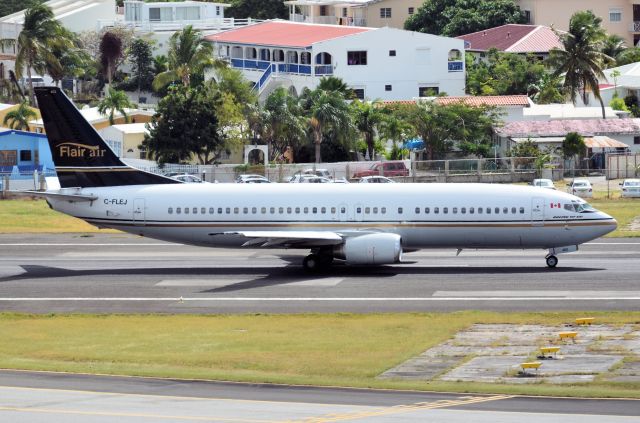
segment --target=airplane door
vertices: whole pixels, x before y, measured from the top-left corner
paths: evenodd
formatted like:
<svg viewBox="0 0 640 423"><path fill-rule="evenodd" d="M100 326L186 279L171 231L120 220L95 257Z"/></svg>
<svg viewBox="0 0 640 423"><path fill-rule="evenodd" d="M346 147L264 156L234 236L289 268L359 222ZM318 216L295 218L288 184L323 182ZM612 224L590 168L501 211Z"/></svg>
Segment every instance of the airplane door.
<svg viewBox="0 0 640 423"><path fill-rule="evenodd" d="M538 197L534 197L532 200L531 219L533 226L544 226L544 208L545 202L544 198Z"/></svg>
<svg viewBox="0 0 640 423"><path fill-rule="evenodd" d="M134 199L133 206L133 221L137 226L141 226L145 225L146 220L145 213L145 199Z"/></svg>

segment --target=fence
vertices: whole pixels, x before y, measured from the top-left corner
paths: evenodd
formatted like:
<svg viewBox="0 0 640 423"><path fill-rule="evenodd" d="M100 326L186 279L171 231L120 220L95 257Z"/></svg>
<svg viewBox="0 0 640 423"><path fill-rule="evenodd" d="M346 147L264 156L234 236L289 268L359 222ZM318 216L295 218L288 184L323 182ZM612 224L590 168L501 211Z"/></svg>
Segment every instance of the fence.
<svg viewBox="0 0 640 423"><path fill-rule="evenodd" d="M606 173L607 179L611 179L632 178L640 176L640 153L632 153L630 154L608 154L606 158L607 165L606 168Z"/></svg>

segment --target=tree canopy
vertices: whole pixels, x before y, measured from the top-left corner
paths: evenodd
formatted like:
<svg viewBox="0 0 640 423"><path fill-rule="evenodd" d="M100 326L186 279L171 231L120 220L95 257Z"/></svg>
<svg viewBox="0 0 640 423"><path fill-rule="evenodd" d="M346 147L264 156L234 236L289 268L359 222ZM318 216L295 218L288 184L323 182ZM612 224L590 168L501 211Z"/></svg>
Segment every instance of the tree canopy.
<svg viewBox="0 0 640 423"><path fill-rule="evenodd" d="M287 7L282 0L231 0L231 6L225 8L225 17L230 17L238 19L254 18L255 19L288 19L289 15Z"/></svg>
<svg viewBox="0 0 640 423"><path fill-rule="evenodd" d="M40 4L47 0L2 0L0 3L0 17L2 17L22 10L27 9Z"/></svg>
<svg viewBox="0 0 640 423"><path fill-rule="evenodd" d="M430 0L424 2L422 6L405 21L405 29L415 31L452 37L479 31L510 23L526 23L526 17L513 0Z"/></svg>

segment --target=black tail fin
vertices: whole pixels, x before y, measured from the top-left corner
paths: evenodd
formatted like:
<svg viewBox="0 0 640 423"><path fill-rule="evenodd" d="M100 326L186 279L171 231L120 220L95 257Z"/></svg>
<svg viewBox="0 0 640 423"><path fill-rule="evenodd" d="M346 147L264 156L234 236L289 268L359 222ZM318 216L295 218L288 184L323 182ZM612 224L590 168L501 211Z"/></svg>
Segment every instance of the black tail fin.
<svg viewBox="0 0 640 423"><path fill-rule="evenodd" d="M172 179L135 169L123 163L100 136L92 125L88 123L61 89L57 87L38 87L34 88L61 188L70 187L91 187L181 183Z"/></svg>

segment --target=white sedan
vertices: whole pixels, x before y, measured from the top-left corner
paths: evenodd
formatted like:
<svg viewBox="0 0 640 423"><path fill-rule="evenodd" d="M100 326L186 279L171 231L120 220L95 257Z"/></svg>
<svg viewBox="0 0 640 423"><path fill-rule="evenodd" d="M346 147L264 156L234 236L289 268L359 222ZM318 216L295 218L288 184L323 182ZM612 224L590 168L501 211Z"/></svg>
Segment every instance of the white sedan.
<svg viewBox="0 0 640 423"><path fill-rule="evenodd" d="M640 179L626 179L620 184L621 188L621 197L640 197Z"/></svg>
<svg viewBox="0 0 640 423"><path fill-rule="evenodd" d="M361 178L360 177L359 183L395 183L395 181L387 177L381 176L365 176Z"/></svg>
<svg viewBox="0 0 640 423"><path fill-rule="evenodd" d="M589 181L585 179L577 179L567 186L569 187L568 192L579 197L588 198L593 197L593 190L591 185Z"/></svg>
<svg viewBox="0 0 640 423"><path fill-rule="evenodd" d="M550 189L554 190L556 189L553 182L549 179L534 179L532 183L533 186Z"/></svg>

